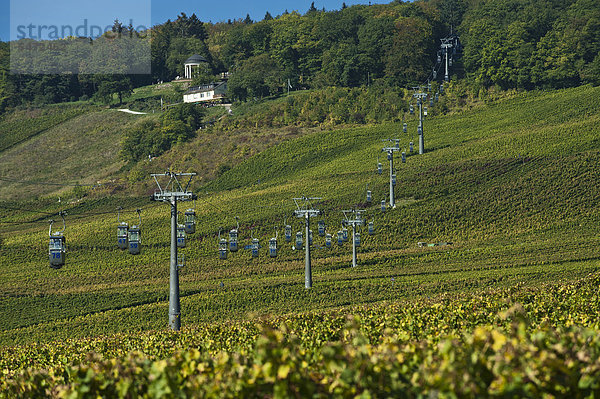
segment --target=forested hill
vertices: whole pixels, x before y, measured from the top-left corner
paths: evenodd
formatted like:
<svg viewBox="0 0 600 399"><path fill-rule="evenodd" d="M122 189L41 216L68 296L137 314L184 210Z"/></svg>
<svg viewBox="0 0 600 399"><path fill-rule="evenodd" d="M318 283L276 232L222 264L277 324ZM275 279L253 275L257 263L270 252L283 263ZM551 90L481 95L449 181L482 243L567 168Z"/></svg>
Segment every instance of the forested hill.
<svg viewBox="0 0 600 399"><path fill-rule="evenodd" d="M127 94L132 88L160 80L166 81L183 75L183 61L193 54L200 54L208 61L210 69L196 77L196 83L213 80L220 72L231 71L230 97L241 100L281 92L290 83L293 88L316 88L333 86L354 87L370 84L403 87L422 82L429 76L436 61L441 38L457 32L464 48L464 54L454 66L452 78L465 78L477 88L497 85L504 89L560 88L600 82L600 2L593 0L422 0L409 3L398 1L382 5L358 5L335 10L318 10L318 3L307 11L292 11L274 17L268 12L260 22L247 19L213 23L202 21L201 10L190 16L182 14L175 20L152 27L152 75L132 76L101 76L91 75L37 76L9 75L8 43L0 43L0 110L23 103L52 103L92 98L107 100L106 92L112 90ZM116 21L114 29L120 31L128 29Z"/></svg>

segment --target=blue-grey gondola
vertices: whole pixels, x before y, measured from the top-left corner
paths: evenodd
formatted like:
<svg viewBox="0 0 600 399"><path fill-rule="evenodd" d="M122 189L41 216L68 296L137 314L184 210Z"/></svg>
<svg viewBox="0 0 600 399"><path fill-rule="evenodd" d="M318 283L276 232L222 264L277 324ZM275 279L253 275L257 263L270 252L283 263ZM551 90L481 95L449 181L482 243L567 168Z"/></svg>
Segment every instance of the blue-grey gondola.
<svg viewBox="0 0 600 399"><path fill-rule="evenodd" d="M193 234L195 233L196 223L196 214L194 209L187 209L185 213L185 219L184 223L185 229L185 233L189 234Z"/></svg>
<svg viewBox="0 0 600 399"><path fill-rule="evenodd" d="M176 243L178 248L185 248L186 246L186 236L185 225L178 225L176 230Z"/></svg>

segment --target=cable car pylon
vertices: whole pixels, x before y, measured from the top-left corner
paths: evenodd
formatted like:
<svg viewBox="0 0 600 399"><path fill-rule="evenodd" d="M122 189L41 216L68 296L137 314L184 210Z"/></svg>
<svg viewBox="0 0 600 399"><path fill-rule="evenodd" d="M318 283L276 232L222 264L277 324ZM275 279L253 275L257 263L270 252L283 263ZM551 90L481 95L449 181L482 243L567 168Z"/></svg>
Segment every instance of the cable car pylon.
<svg viewBox="0 0 600 399"><path fill-rule="evenodd" d="M179 292L179 277L177 237L177 230L178 226L177 219L177 205L178 201L188 201L197 199L196 195L188 190L190 184L193 177L197 173L175 173L170 171L160 174L151 174L154 179L159 189L151 196L151 200L166 202L171 205L171 238L170 271L169 310L169 325L172 330L179 331L181 327L181 316ZM167 183L164 187L160 185L159 178L168 177L169 179ZM180 178L189 178L184 188L179 181Z"/></svg>

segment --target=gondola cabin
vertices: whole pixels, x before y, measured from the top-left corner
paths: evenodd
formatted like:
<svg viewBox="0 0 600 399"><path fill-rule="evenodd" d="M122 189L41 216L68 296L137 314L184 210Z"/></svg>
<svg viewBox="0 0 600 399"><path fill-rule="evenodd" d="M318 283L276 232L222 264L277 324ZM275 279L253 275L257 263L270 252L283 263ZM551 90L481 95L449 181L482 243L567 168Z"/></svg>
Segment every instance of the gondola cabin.
<svg viewBox="0 0 600 399"><path fill-rule="evenodd" d="M325 237L325 244L326 248L331 248L332 244L332 238L331 234L327 233Z"/></svg>
<svg viewBox="0 0 600 399"><path fill-rule="evenodd" d="M397 139L395 141L395 147L396 149L400 149L400 141L401 140Z"/></svg>
<svg viewBox="0 0 600 399"><path fill-rule="evenodd" d="M219 240L219 258L222 260L228 259L227 258L227 242L224 238Z"/></svg>
<svg viewBox="0 0 600 399"><path fill-rule="evenodd" d="M371 203L372 201L372 192L369 190L367 190L366 195L366 201L367 203Z"/></svg>
<svg viewBox="0 0 600 399"><path fill-rule="evenodd" d="M185 220L184 224L185 228L185 233L189 234L193 234L195 233L196 225L196 214L194 210L192 209L188 209L185 213Z"/></svg>
<svg viewBox="0 0 600 399"><path fill-rule="evenodd" d="M186 246L186 232L185 225L178 225L176 235L177 247L180 248L185 248Z"/></svg>
<svg viewBox="0 0 600 399"><path fill-rule="evenodd" d="M397 174L392 174L392 185L395 186L397 182L396 175Z"/></svg>
<svg viewBox="0 0 600 399"><path fill-rule="evenodd" d="M252 256L253 258L257 258L259 255L259 239L255 238L252 241L251 250Z"/></svg>
<svg viewBox="0 0 600 399"><path fill-rule="evenodd" d="M269 241L269 256L273 258L275 258L277 255L277 238L271 238Z"/></svg>
<svg viewBox="0 0 600 399"><path fill-rule="evenodd" d="M375 222L371 221L369 222L368 223L368 234L370 235L374 235L374 223Z"/></svg>
<svg viewBox="0 0 600 399"><path fill-rule="evenodd" d="M410 114L414 114L414 108L412 104L409 106L409 110Z"/></svg>
<svg viewBox="0 0 600 399"><path fill-rule="evenodd" d="M384 212L385 212L386 208L386 202L387 201L383 200L381 202L381 211Z"/></svg>
<svg viewBox="0 0 600 399"><path fill-rule="evenodd" d="M342 233L343 241L346 242L348 241L348 229L344 227L343 229L342 227Z"/></svg>
<svg viewBox="0 0 600 399"><path fill-rule="evenodd" d="M284 233L286 242L291 242L292 240L292 229L290 225L286 225L284 229Z"/></svg>
<svg viewBox="0 0 600 399"><path fill-rule="evenodd" d="M360 247L361 243L360 237L360 233L359 232L355 232L354 235L354 243L356 247Z"/></svg>
<svg viewBox="0 0 600 399"><path fill-rule="evenodd" d="M412 141L410 142L409 143L409 151L411 154L414 150L414 145Z"/></svg>
<svg viewBox="0 0 600 399"><path fill-rule="evenodd" d="M313 243L313 237L312 230L309 230L309 245L312 245Z"/></svg>
<svg viewBox="0 0 600 399"><path fill-rule="evenodd" d="M433 107L434 105L434 100L432 97L430 100L430 107Z"/></svg>
<svg viewBox="0 0 600 399"><path fill-rule="evenodd" d="M122 222L118 225L117 230L117 235L118 247L123 250L127 249L128 247L128 223L124 222Z"/></svg>
<svg viewBox="0 0 600 399"><path fill-rule="evenodd" d="M237 252L238 250L238 230L236 229L232 229L229 233L229 250L232 252Z"/></svg>
<svg viewBox="0 0 600 399"><path fill-rule="evenodd" d="M406 153L404 150L401 154L401 157L402 163L406 163Z"/></svg>
<svg viewBox="0 0 600 399"><path fill-rule="evenodd" d="M406 133L407 133L407 123L403 123L403 132Z"/></svg>
<svg viewBox="0 0 600 399"><path fill-rule="evenodd" d="M128 231L128 243L129 253L133 255L140 253L141 247L141 232L139 226L131 226Z"/></svg>
<svg viewBox="0 0 600 399"><path fill-rule="evenodd" d="M339 246L342 246L344 242L343 233L341 230L337 232L337 242Z"/></svg>
<svg viewBox="0 0 600 399"><path fill-rule="evenodd" d="M380 176L382 173L382 164L379 162L378 161L377 168L377 172Z"/></svg>
<svg viewBox="0 0 600 399"><path fill-rule="evenodd" d="M325 236L325 222L323 221L319 221L318 224L318 232L319 236Z"/></svg>
<svg viewBox="0 0 600 399"><path fill-rule="evenodd" d="M424 106L423 111L424 116L428 116L428 109L429 108L425 107Z"/></svg>
<svg viewBox="0 0 600 399"><path fill-rule="evenodd" d="M62 233L58 232L50 235L49 244L49 261L50 267L56 269L60 269L65 264L66 242L65 238Z"/></svg>
<svg viewBox="0 0 600 399"><path fill-rule="evenodd" d="M393 158L393 152L391 151L390 150L387 154L387 160L389 161L393 159L392 156Z"/></svg>
<svg viewBox="0 0 600 399"><path fill-rule="evenodd" d="M301 251L303 242L302 232L297 232L296 235L296 249Z"/></svg>

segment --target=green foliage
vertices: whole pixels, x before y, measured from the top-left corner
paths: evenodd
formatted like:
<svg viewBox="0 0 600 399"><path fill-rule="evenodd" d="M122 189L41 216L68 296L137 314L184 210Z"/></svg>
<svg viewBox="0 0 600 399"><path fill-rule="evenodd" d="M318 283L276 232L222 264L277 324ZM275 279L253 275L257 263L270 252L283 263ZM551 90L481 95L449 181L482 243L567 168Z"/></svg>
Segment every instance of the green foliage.
<svg viewBox="0 0 600 399"><path fill-rule="evenodd" d="M401 120L403 112L408 108L407 103L403 99L404 91L379 86L367 88L341 88L331 87L324 89L298 93L288 96L284 96L274 101L243 105L234 108L234 116L223 120L218 126L226 130L248 127L282 127L291 125L308 127L315 126L333 126L343 124L366 124Z"/></svg>
<svg viewBox="0 0 600 399"><path fill-rule="evenodd" d="M180 104L170 108L161 115L160 120L154 117L148 117L143 119L126 131L121 146L121 154L124 159L129 162L139 161L150 156L156 157L167 151L175 144L188 141L194 137L196 131L199 127L204 113L202 109L194 104Z"/></svg>

